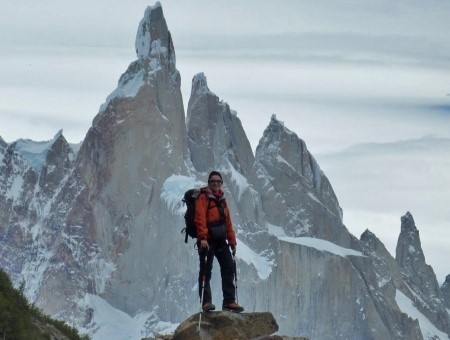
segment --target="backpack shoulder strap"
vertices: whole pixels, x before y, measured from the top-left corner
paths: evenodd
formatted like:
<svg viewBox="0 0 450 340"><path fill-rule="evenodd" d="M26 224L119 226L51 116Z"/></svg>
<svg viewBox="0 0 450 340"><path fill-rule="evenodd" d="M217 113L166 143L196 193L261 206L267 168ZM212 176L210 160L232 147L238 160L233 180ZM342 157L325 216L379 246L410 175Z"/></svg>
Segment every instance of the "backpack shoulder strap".
<svg viewBox="0 0 450 340"><path fill-rule="evenodd" d="M217 199L215 199L217 207L221 216L223 220L224 221L228 220L227 219L225 212L225 209L227 206L225 199L226 198L223 198L219 200Z"/></svg>

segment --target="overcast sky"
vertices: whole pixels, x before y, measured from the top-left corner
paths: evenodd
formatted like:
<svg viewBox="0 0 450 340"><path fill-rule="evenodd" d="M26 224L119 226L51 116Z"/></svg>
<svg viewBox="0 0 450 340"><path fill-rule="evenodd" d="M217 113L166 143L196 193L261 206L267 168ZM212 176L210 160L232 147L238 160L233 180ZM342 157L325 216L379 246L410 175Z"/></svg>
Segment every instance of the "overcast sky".
<svg viewBox="0 0 450 340"><path fill-rule="evenodd" d="M236 110L254 149L273 114L305 141L333 185L344 212L344 223L357 238L367 227L382 240L393 255L400 230L400 217L408 211L412 213L419 229L427 262L433 266L441 285L450 268L450 137L450 2L442 0L419 1L412 0L364 2L359 0L287 1L239 0L217 1L161 1L176 50L177 66L182 78L182 90L186 110L192 76L204 71L210 89ZM115 89L119 77L136 57L134 47L137 27L149 2L138 0L128 1L0 0L0 136L8 142L21 138L48 140L61 128L69 142L81 142L104 99Z"/></svg>

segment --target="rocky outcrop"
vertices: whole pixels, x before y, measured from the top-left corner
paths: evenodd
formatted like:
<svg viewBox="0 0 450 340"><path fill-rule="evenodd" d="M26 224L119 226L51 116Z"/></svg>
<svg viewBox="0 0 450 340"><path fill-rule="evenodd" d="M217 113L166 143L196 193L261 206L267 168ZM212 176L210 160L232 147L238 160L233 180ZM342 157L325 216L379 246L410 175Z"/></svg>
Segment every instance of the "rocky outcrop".
<svg viewBox="0 0 450 340"><path fill-rule="evenodd" d="M200 314L196 314L185 320L175 331L173 335L159 336L155 339L176 340L198 340L202 339L227 340L231 339L242 340L255 339L253 340L274 339L278 339L307 340L307 338L299 337L291 338L279 336L270 336L278 330L278 326L276 321L271 313L249 313L237 314L226 312L211 312L202 314L200 332L198 327Z"/></svg>

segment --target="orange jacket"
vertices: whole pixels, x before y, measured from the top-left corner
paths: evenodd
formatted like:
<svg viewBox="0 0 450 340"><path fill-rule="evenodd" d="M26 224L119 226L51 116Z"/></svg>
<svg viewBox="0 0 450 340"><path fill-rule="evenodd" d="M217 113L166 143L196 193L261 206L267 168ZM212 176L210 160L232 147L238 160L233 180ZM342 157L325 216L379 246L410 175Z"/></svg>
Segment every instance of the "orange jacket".
<svg viewBox="0 0 450 340"><path fill-rule="evenodd" d="M196 203L195 221L197 228L197 240L210 240L208 229L208 224L212 224L217 223L223 220L221 215L217 204L217 200L212 193L205 192L201 193ZM226 218L227 230L227 236L228 244L232 245L236 245L236 239L235 232L232 225L230 214L227 204L224 202L224 210ZM207 208L209 203L209 209ZM224 198L220 199L224 200Z"/></svg>

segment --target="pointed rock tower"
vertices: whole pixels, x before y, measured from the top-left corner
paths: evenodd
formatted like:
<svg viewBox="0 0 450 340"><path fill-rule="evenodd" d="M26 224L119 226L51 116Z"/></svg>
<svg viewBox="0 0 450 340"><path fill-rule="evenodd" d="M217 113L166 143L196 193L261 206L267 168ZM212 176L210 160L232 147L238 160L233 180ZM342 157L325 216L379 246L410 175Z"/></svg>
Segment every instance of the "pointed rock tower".
<svg viewBox="0 0 450 340"><path fill-rule="evenodd" d="M398 264L379 239L371 231L367 229L361 236L360 240L365 254L372 259L377 275L378 286L386 292L386 289L392 297L395 296L395 287L399 287L402 286L403 281Z"/></svg>
<svg viewBox="0 0 450 340"><path fill-rule="evenodd" d="M209 171L213 165L219 168L228 168L231 166L243 174L249 174L254 165L254 159L250 144L243 129L240 121L235 112L231 110L229 105L219 99L219 97L209 90L206 78L203 73L199 73L192 79L192 89L187 111L188 143L191 154L192 163L197 171L204 172Z"/></svg>
<svg viewBox="0 0 450 340"><path fill-rule="evenodd" d="M78 152L72 176L61 190L62 196L52 205L52 213L45 220L46 229L54 231L45 243L52 245L46 267L40 269L43 273L37 299L39 305L51 314L61 310L77 310L73 304L80 302L78 312L85 313L84 304L91 305L90 299L93 295L102 296L113 306L132 315L139 310L148 309L149 300L163 306L165 295L158 290L165 285L165 277L160 271L166 261L169 272L181 272L182 261L173 261L168 257L161 261L160 249L171 249L174 236L166 226L174 217L168 213L167 206L160 198L164 182L172 174L187 174L187 152L185 119L180 84L180 75L176 68L176 59L172 39L164 17L161 5L158 1L154 6L147 8L138 28L135 45L137 58L120 78L116 89L109 95L96 116ZM185 258L186 249L176 249L172 255L178 258ZM148 282L150 273L158 273L151 278L155 284L150 289ZM63 315L67 319L84 317L70 314ZM168 318L173 311L166 309L164 317ZM179 301L183 299L180 292L175 295ZM157 240L159 247L151 246Z"/></svg>
<svg viewBox="0 0 450 340"><path fill-rule="evenodd" d="M313 235L339 244L348 247L353 247L357 240L349 237L350 233L342 225L342 212L335 194L327 178L312 155L308 150L304 141L299 138L296 134L288 129L273 115L256 149L256 159L261 167L261 171L269 181L266 185L271 187L262 198L264 209L268 215L269 222L275 225L286 226L285 231L289 236Z"/></svg>
<svg viewBox="0 0 450 340"><path fill-rule="evenodd" d="M436 277L432 267L425 262L425 257L422 248L418 230L416 227L413 217L409 211L401 219L401 232L399 236L396 251L396 261L398 262L404 280L409 287L415 292L416 296L415 303L418 309L440 329L450 334L450 319L442 300L440 291Z"/></svg>
<svg viewBox="0 0 450 340"><path fill-rule="evenodd" d="M236 215L233 219L234 224L238 225L247 221L254 221L262 225L262 210L259 198L252 186L253 180L256 176L255 165L255 159L248 139L236 112L232 110L228 104L222 100L208 88L206 76L202 73L193 76L192 89L187 111L187 135L191 161L196 171L204 173L214 169L220 170L227 184L225 189L229 191L232 198L228 202Z"/></svg>
<svg viewBox="0 0 450 340"><path fill-rule="evenodd" d="M74 155L73 151L60 130L53 140L53 142L46 155L44 164L41 171L39 179L39 185L41 188L41 195L50 198L55 192L63 179L71 172Z"/></svg>

